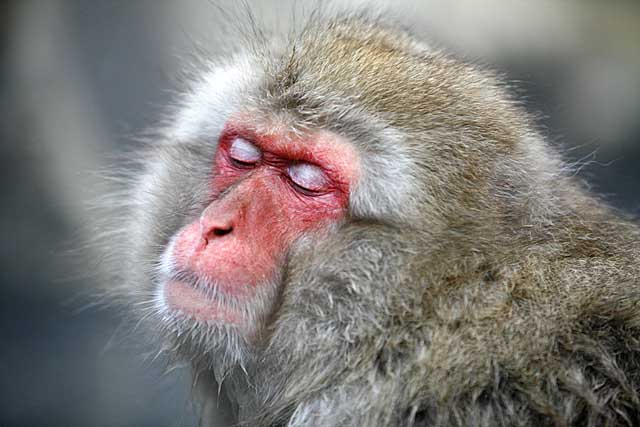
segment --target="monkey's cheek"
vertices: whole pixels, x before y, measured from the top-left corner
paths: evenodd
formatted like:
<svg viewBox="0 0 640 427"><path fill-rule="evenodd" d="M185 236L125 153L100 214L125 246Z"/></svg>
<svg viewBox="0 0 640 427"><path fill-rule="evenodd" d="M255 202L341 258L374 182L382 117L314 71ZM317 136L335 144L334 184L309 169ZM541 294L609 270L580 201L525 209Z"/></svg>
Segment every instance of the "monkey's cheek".
<svg viewBox="0 0 640 427"><path fill-rule="evenodd" d="M164 306L172 313L187 317L199 322L208 323L212 322L233 325L242 326L243 322L240 313L218 299L205 294L205 292L185 282L177 280L170 280L163 285L162 296Z"/></svg>

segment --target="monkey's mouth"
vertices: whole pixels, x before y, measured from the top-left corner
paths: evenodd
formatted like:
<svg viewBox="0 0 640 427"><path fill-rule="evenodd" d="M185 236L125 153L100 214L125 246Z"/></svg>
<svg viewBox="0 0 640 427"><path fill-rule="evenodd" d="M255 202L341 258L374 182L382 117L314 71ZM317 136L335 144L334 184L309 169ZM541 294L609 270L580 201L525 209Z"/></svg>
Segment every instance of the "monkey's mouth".
<svg viewBox="0 0 640 427"><path fill-rule="evenodd" d="M241 323L242 317L240 311L234 308L235 303L233 304L226 300L217 292L213 292L196 285L188 281L176 279L170 279L161 284L161 302L164 307L173 313L190 318L199 322L208 323L213 322L237 325Z"/></svg>

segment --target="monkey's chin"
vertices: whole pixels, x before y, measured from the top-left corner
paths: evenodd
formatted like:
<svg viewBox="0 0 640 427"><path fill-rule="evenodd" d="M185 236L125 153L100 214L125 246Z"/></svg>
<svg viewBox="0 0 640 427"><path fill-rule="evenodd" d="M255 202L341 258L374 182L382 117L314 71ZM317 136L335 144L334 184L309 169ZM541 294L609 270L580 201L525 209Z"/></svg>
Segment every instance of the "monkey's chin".
<svg viewBox="0 0 640 427"><path fill-rule="evenodd" d="M198 322L207 323L219 323L229 325L242 326L243 323L241 314L238 310L234 310L229 304L225 304L220 298L213 297L203 290L189 283L178 280L168 280L163 287L163 297L166 308L173 312L192 319Z"/></svg>

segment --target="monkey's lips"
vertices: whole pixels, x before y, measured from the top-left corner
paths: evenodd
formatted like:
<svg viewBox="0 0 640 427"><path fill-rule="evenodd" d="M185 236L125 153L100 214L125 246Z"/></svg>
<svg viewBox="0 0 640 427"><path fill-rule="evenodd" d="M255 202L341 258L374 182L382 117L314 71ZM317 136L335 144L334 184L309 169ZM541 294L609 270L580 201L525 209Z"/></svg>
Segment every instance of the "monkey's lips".
<svg viewBox="0 0 640 427"><path fill-rule="evenodd" d="M166 306L171 310L179 313L200 322L216 322L228 324L240 324L240 317L239 313L231 308L220 299L210 295L205 291L196 287L189 283L184 281L172 279L167 281L164 285L163 295Z"/></svg>

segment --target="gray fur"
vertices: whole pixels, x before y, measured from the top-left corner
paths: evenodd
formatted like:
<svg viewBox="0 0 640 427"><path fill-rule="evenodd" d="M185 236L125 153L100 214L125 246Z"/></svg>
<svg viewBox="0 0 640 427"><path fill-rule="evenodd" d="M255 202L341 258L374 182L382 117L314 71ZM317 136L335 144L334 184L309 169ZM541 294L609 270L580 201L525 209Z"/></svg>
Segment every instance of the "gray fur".
<svg viewBox="0 0 640 427"><path fill-rule="evenodd" d="M224 65L205 62L151 147L139 156L142 166L133 173L133 189L121 211L127 226L113 238L124 299L163 336L166 351L193 364L199 398L206 410L219 392L211 375L221 382L243 426L619 426L640 424L640 233L638 227L586 193L494 76L427 47L409 34L380 19L358 15L328 18L315 14L300 32L286 39L256 38ZM229 115L240 110L258 118L277 118L295 129L327 129L348 138L362 159L363 176L350 195L349 218L326 239L308 236L291 248L276 295L263 295L251 303L272 311L258 342L249 343L232 327L205 325L169 316L155 305L162 254L174 233L202 212L218 135Z"/></svg>

